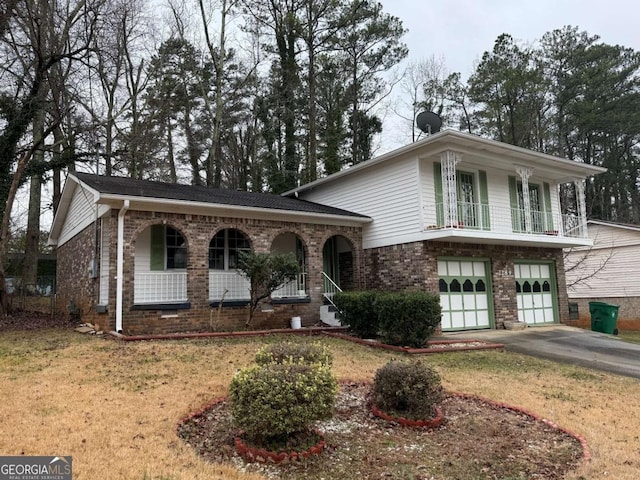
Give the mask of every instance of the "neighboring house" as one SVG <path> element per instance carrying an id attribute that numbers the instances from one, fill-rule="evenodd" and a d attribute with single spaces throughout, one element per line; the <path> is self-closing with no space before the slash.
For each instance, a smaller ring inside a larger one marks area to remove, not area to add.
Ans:
<path id="1" fill-rule="evenodd" d="M 499 328 L 505 320 L 521 320 L 530 324 L 553 323 L 569 319 L 563 264 L 563 248 L 592 245 L 587 233 L 584 200 L 584 178 L 606 170 L 447 129 L 430 137 L 278 196 L 79 174 L 69 175 L 49 239 L 58 246 L 58 305 L 64 307 L 71 300 L 82 309 L 83 316 L 103 328 L 132 333 L 144 333 L 239 328 L 244 324 L 248 293 L 246 283 L 234 269 L 239 250 L 294 252 L 303 268 L 302 276 L 272 296 L 271 307 L 259 313 L 255 327 L 287 326 L 290 316 L 301 316 L 306 326 L 319 321 L 322 304 L 337 289 L 421 290 L 439 292 L 443 309 L 442 330 Z M 561 214 L 558 187 L 564 183 L 576 184 L 578 216 Z"/>
<path id="2" fill-rule="evenodd" d="M 589 301 L 598 301 L 620 306 L 618 317 L 623 326 L 626 322 L 636 322 L 640 320 L 640 281 L 637 263 L 640 256 L 640 226 L 597 220 L 588 220 L 588 232 L 594 246 L 573 247 L 565 252 L 566 277 L 569 300 L 577 305 L 580 324 L 590 325 Z"/>

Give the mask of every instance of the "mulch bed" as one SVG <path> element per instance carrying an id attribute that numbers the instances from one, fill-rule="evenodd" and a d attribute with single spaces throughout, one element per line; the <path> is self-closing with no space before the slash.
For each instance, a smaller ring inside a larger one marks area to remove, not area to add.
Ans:
<path id="1" fill-rule="evenodd" d="M 446 479 L 469 480 L 506 478 L 558 480 L 589 456 L 579 438 L 530 414 L 474 397 L 447 394 L 442 406 L 445 417 L 445 423 L 438 429 L 403 428 L 372 415 L 368 404 L 370 384 L 342 384 L 337 399 L 334 418 L 317 424 L 317 429 L 325 434 L 325 452 L 299 461 L 278 464 L 246 462 L 237 452 L 233 442 L 237 432 L 225 400 L 219 400 L 195 415 L 190 416 L 178 426 L 178 435 L 209 461 L 230 463 L 240 470 L 260 473 L 270 479 L 351 479 L 410 478 L 418 480 Z"/>

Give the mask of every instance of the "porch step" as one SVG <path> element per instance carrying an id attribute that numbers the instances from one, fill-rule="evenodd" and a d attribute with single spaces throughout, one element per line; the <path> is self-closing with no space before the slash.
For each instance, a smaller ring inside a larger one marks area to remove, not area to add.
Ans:
<path id="1" fill-rule="evenodd" d="M 337 310 L 333 305 L 320 305 L 320 318 L 322 322 L 328 325 L 333 326 L 341 326 L 341 324 Z"/>

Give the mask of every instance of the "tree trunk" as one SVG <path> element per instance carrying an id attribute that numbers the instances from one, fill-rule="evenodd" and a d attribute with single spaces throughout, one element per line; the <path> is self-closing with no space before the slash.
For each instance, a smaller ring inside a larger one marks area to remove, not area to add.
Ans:
<path id="1" fill-rule="evenodd" d="M 42 179 L 40 175 L 32 175 L 30 181 L 30 188 L 28 218 L 24 256 L 24 260 L 22 268 L 22 285 L 30 292 L 35 291 L 35 286 L 37 282 L 37 269 L 39 249 L 40 229 L 40 218 Z M 33 137 L 34 145 L 42 144 L 44 135 L 44 111 L 40 110 L 34 117 L 33 126 Z M 37 148 L 34 152 L 32 157 L 35 162 L 41 164 L 45 161 L 43 148 Z"/>

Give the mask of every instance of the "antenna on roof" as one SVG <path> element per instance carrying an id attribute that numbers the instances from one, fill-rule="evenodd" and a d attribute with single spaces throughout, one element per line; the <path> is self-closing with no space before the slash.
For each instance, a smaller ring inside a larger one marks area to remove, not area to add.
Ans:
<path id="1" fill-rule="evenodd" d="M 442 124 L 442 120 L 440 116 L 433 112 L 425 111 L 418 114 L 416 118 L 416 124 L 421 131 L 429 135 L 439 132 L 441 128 Z"/>

